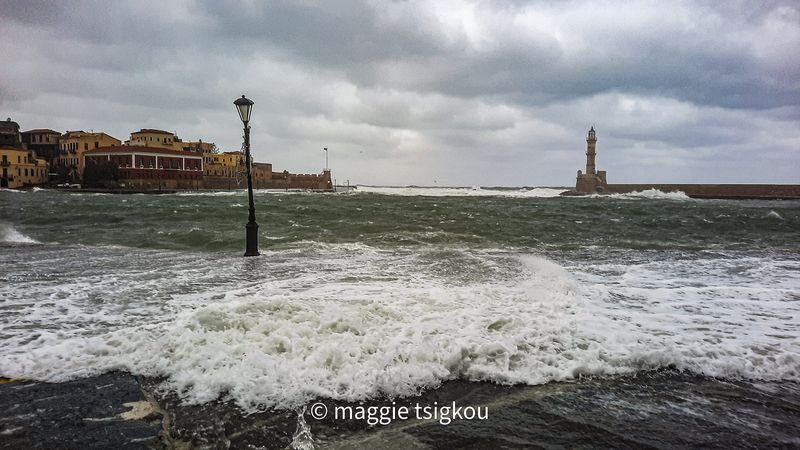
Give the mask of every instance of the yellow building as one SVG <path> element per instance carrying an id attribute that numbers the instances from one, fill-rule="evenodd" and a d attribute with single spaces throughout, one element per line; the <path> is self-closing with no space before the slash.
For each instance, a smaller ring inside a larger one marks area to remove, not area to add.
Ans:
<path id="1" fill-rule="evenodd" d="M 216 149 L 216 144 L 200 140 L 196 141 L 183 141 L 174 133 L 156 129 L 142 129 L 131 133 L 130 139 L 125 142 L 125 145 L 140 146 L 145 146 L 159 148 L 163 148 L 200 153 L 213 153 Z"/>
<path id="2" fill-rule="evenodd" d="M 48 180 L 49 172 L 49 168 L 47 162 L 43 159 L 35 159 L 28 150 L 12 147 L 0 147 L 0 177 L 0 187 L 9 188 L 18 188 L 43 184 Z"/>
<path id="3" fill-rule="evenodd" d="M 236 178 L 238 173 L 244 166 L 244 157 L 241 151 L 233 151 L 235 152 L 213 153 L 203 153 L 204 163 L 204 172 L 206 176 L 219 177 Z"/>
<path id="4" fill-rule="evenodd" d="M 174 142 L 180 142 L 180 140 L 174 133 L 166 131 L 154 129 L 142 129 L 138 131 L 130 133 L 130 139 L 124 144 L 135 146 L 142 146 L 174 149 Z"/>
<path id="5" fill-rule="evenodd" d="M 57 160 L 58 165 L 68 167 L 73 174 L 74 179 L 82 178 L 84 163 L 83 153 L 91 149 L 120 145 L 122 141 L 102 132 L 68 131 L 60 138 L 59 145 L 62 153 Z"/>

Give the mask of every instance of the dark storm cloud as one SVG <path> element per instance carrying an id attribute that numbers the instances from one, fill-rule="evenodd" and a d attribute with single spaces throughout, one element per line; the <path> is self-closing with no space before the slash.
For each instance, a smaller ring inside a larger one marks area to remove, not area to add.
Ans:
<path id="1" fill-rule="evenodd" d="M 239 135 L 229 101 L 243 91 L 257 101 L 253 126 L 258 156 L 284 168 L 318 170 L 321 145 L 335 148 L 338 174 L 356 181 L 429 184 L 433 178 L 459 184 L 568 184 L 582 161 L 583 133 L 594 122 L 601 132 L 600 160 L 613 180 L 632 180 L 657 168 L 672 181 L 744 181 L 797 181 L 800 108 L 800 10 L 794 2 L 672 2 L 667 8 L 656 2 L 449 1 L 310 1 L 230 2 L 210 1 L 52 2 L 0 0 L 0 51 L 6 60 L 0 68 L 0 110 L 23 121 L 23 127 L 105 129 L 124 139 L 130 131 L 146 126 L 177 130 L 182 137 L 212 139 L 226 149 L 238 148 Z M 726 164 L 719 170 L 714 163 L 724 156 Z"/>

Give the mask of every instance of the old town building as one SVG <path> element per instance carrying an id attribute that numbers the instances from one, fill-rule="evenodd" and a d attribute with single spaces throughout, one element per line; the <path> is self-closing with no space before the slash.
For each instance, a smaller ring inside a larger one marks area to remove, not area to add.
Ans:
<path id="1" fill-rule="evenodd" d="M 138 131 L 130 133 L 130 139 L 124 145 L 139 146 L 174 149 L 172 144 L 180 140 L 175 133 L 156 129 L 141 129 Z"/>
<path id="2" fill-rule="evenodd" d="M 47 181 L 49 169 L 48 164 L 44 159 L 37 158 L 34 152 L 27 149 L 22 141 L 22 137 L 17 123 L 9 118 L 5 121 L 0 122 L 0 188 L 19 188 L 43 184 Z"/>
<path id="3" fill-rule="evenodd" d="M 203 154 L 208 153 L 212 153 L 216 152 L 217 148 L 215 144 L 210 142 L 203 142 L 202 140 L 194 141 L 184 141 L 180 140 L 174 143 L 173 148 L 177 150 L 190 151 Z"/>
<path id="4" fill-rule="evenodd" d="M 0 187 L 5 188 L 20 188 L 44 184 L 48 179 L 49 168 L 47 162 L 43 159 L 35 158 L 32 152 L 24 149 L 8 146 L 0 146 Z"/>
<path id="5" fill-rule="evenodd" d="M 61 138 L 59 144 L 61 153 L 56 160 L 56 165 L 66 168 L 68 171 L 72 180 L 76 181 L 81 179 L 84 168 L 85 160 L 83 156 L 85 152 L 94 149 L 111 146 L 120 145 L 121 141 L 103 132 L 87 132 L 82 131 L 67 131 Z"/>
<path id="6" fill-rule="evenodd" d="M 244 170 L 244 156 L 241 151 L 232 151 L 234 152 L 212 153 L 203 153 L 204 165 L 204 175 L 211 177 L 230 177 L 235 178 Z"/>
<path id="7" fill-rule="evenodd" d="M 130 139 L 125 141 L 125 145 L 154 147 L 159 148 L 164 148 L 201 153 L 212 153 L 216 151 L 216 145 L 211 142 L 203 142 L 202 140 L 194 141 L 184 141 L 178 137 L 176 133 L 155 129 L 141 129 L 130 134 Z"/>
<path id="8" fill-rule="evenodd" d="M 87 161 L 100 162 L 111 162 L 119 166 L 119 187 L 143 189 L 198 189 L 203 187 L 203 157 L 197 153 L 157 147 L 126 145 L 117 146 L 94 149 L 84 153 L 84 157 Z"/>
<path id="9" fill-rule="evenodd" d="M 61 133 L 50 129 L 33 129 L 21 133 L 21 138 L 28 150 L 35 152 L 37 158 L 42 158 L 51 164 L 55 164 L 61 152 L 59 144 Z"/>
<path id="10" fill-rule="evenodd" d="M 0 146 L 18 148 L 24 148 L 22 141 L 18 123 L 10 119 L 12 118 L 8 118 L 4 121 L 0 122 Z"/>

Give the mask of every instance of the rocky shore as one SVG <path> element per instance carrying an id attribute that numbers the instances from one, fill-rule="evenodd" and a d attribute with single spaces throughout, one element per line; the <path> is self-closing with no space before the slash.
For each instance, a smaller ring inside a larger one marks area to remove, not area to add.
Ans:
<path id="1" fill-rule="evenodd" d="M 800 446 L 800 386 L 793 383 L 755 383 L 723 381 L 668 370 L 614 378 L 585 378 L 575 382 L 528 386 L 504 386 L 495 384 L 454 381 L 416 397 L 399 400 L 356 404 L 322 401 L 329 415 L 321 420 L 314 419 L 310 408 L 299 421 L 297 412 L 288 410 L 246 414 L 230 402 L 220 401 L 199 405 L 183 405 L 174 394 L 159 392 L 158 381 L 116 372 L 60 384 L 6 380 L 0 384 L 0 407 L 5 412 L 0 421 L 0 448 L 83 449 L 105 448 L 126 449 L 167 449 L 310 448 L 494 448 L 561 447 L 674 448 L 678 447 L 743 448 Z M 486 407 L 489 416 L 484 420 L 454 420 L 446 425 L 436 420 L 397 420 L 387 425 L 369 426 L 365 420 L 337 420 L 331 416 L 337 407 L 445 405 L 453 404 Z"/>

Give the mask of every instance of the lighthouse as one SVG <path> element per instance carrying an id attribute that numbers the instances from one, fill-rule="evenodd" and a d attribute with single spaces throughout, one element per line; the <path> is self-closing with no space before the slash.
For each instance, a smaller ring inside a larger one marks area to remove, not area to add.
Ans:
<path id="1" fill-rule="evenodd" d="M 576 186 L 575 191 L 582 193 L 600 193 L 605 191 L 607 185 L 606 178 L 606 171 L 596 171 L 596 145 L 597 141 L 596 132 L 592 126 L 589 131 L 586 140 L 587 144 L 586 155 L 586 172 L 584 173 L 579 169 L 577 173 Z"/>
<path id="2" fill-rule="evenodd" d="M 591 174 L 592 175 L 596 174 L 595 162 L 596 152 L 596 141 L 597 143 L 596 133 L 592 125 L 588 133 L 587 140 L 586 138 L 587 145 L 586 158 L 587 156 L 586 165 L 586 175 Z"/>

